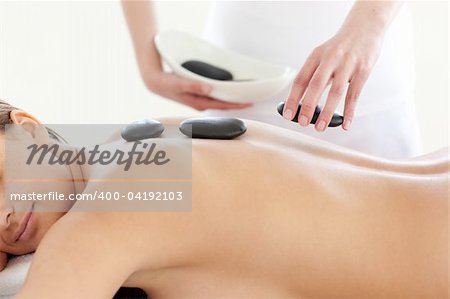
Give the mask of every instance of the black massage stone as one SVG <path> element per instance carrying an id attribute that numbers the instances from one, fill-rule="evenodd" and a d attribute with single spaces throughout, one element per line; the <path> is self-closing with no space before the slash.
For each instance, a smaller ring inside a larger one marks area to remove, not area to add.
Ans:
<path id="1" fill-rule="evenodd" d="M 185 120 L 181 123 L 179 128 L 182 133 L 189 137 L 195 138 L 210 139 L 232 139 L 237 137 L 245 133 L 247 129 L 245 124 L 242 120 L 234 118 L 220 117 L 206 117 L 204 118 L 193 118 Z"/>
<path id="2" fill-rule="evenodd" d="M 216 80 L 228 81 L 233 80 L 233 75 L 228 71 L 223 69 L 201 61 L 193 60 L 189 60 L 180 65 L 192 72 L 201 76 Z"/>
<path id="3" fill-rule="evenodd" d="M 334 113 L 328 127 L 336 127 L 342 125 L 343 121 L 343 116 L 340 115 L 336 113 Z M 315 124 L 318 118 L 321 111 L 321 108 L 318 106 L 316 106 L 314 114 L 311 120 L 310 124 Z M 285 102 L 280 102 L 277 107 L 278 113 L 283 116 L 283 113 Z M 298 122 L 298 118 L 300 113 L 301 105 L 300 103 L 294 117 L 291 121 L 294 122 Z"/>
<path id="4" fill-rule="evenodd" d="M 158 121 L 154 120 L 145 119 L 143 120 L 134 121 L 122 129 L 121 134 L 122 138 L 128 142 L 141 140 L 151 138 L 155 138 L 160 136 L 164 130 L 164 126 Z"/>

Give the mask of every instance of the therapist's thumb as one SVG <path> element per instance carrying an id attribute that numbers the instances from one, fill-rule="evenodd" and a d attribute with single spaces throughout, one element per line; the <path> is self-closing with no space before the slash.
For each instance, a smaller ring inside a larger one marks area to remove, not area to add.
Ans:
<path id="1" fill-rule="evenodd" d="M 207 96 L 211 93 L 212 89 L 212 86 L 199 82 L 187 80 L 183 80 L 182 82 L 182 86 L 181 87 L 183 92 L 185 92 L 200 95 Z"/>

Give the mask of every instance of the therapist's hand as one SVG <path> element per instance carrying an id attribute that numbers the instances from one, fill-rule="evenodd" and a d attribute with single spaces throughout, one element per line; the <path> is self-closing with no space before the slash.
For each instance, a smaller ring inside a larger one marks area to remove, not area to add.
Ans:
<path id="1" fill-rule="evenodd" d="M 209 97 L 212 87 L 202 83 L 182 78 L 176 75 L 163 72 L 161 62 L 161 58 L 154 43 L 154 38 L 158 31 L 155 16 L 155 9 L 153 1 L 129 1 L 123 0 L 122 5 L 125 17 L 131 36 L 141 76 L 147 88 L 151 91 L 163 97 L 168 98 L 191 107 L 198 110 L 213 109 L 242 109 L 251 106 L 251 103 L 231 103 Z"/>
<path id="2" fill-rule="evenodd" d="M 163 97 L 171 99 L 200 111 L 208 109 L 219 109 L 223 110 L 236 109 L 243 109 L 251 106 L 251 103 L 231 103 L 212 98 L 209 95 L 212 90 L 212 87 L 201 82 L 186 79 L 174 74 L 160 71 L 153 71 L 148 74 L 143 76 L 145 84 L 149 90 Z"/>
<path id="3" fill-rule="evenodd" d="M 340 101 L 345 97 L 345 103 L 343 129 L 348 130 L 355 113 L 358 98 L 364 86 L 379 55 L 385 31 L 390 21 L 402 4 L 387 1 L 377 2 L 370 2 L 362 1 L 356 3 L 352 9 L 344 24 L 335 36 L 313 50 L 296 77 L 285 105 L 284 117 L 291 120 L 295 114 L 300 100 L 302 105 L 299 117 L 299 124 L 303 126 L 309 125 L 314 113 L 315 108 L 319 102 L 324 91 L 330 83 L 331 88 L 324 106 L 315 125 L 316 130 L 321 132 L 326 129 Z"/>
<path id="4" fill-rule="evenodd" d="M 316 131 L 323 131 L 327 128 L 335 110 L 341 100 L 345 94 L 345 107 L 343 128 L 348 129 L 354 114 L 358 98 L 365 83 L 378 56 L 381 42 L 380 37 L 367 32 L 361 35 L 357 32 L 342 32 L 315 49 L 308 58 L 295 79 L 287 101 L 284 116 L 291 119 L 295 113 L 299 101 L 303 97 L 299 120 L 299 124 L 303 126 L 309 125 L 317 105 L 325 89 L 331 83 L 331 88 L 324 106 L 315 125 Z"/>

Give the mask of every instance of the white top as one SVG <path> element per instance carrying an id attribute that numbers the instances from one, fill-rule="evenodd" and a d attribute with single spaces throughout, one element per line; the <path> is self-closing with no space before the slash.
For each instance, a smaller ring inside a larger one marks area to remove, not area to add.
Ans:
<path id="1" fill-rule="evenodd" d="M 376 155 L 394 158 L 411 156 L 419 153 L 419 140 L 413 102 L 414 92 L 414 58 L 411 15 L 407 3 L 402 8 L 387 31 L 379 58 L 360 96 L 357 106 L 356 115 L 350 131 L 345 132 L 340 128 L 329 129 L 324 133 L 316 133 L 311 126 L 304 128 L 284 120 L 275 112 L 277 103 L 285 100 L 289 91 L 288 87 L 276 97 L 259 103 L 248 109 L 227 111 L 209 110 L 204 114 L 230 116 L 260 120 L 298 131 Z M 352 1 L 337 2 L 319 1 L 253 1 L 249 2 L 237 1 L 218 1 L 212 3 L 206 25 L 205 38 L 217 45 L 266 61 L 291 66 L 299 70 L 313 49 L 331 38 L 341 26 L 353 5 Z M 342 114 L 344 106 L 344 99 L 336 110 Z M 329 87 L 322 97 L 320 105 L 324 105 Z M 391 146 L 386 136 L 394 133 Z M 374 130 L 372 136 L 362 133 Z M 381 149 L 381 146 L 386 147 L 393 149 Z M 379 126 L 381 117 L 383 124 Z M 377 129 L 372 128 L 376 123 Z"/>

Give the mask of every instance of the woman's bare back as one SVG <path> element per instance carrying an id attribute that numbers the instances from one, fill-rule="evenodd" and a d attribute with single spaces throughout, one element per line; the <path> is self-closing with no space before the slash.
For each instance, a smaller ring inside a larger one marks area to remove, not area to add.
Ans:
<path id="1" fill-rule="evenodd" d="M 448 158 L 436 157 L 400 162 L 381 160 L 316 140 L 298 133 L 255 122 L 248 121 L 248 133 L 235 140 L 192 140 L 192 185 L 193 195 L 191 212 L 107 213 L 69 213 L 59 223 L 61 234 L 68 229 L 80 230 L 89 226 L 91 237 L 85 237 L 87 242 L 96 235 L 107 235 L 109 242 L 97 240 L 99 249 L 105 246 L 115 248 L 129 257 L 119 259 L 134 266 L 127 267 L 124 285 L 143 288 L 154 298 L 334 298 L 338 297 L 379 298 L 444 298 L 447 290 L 448 208 Z M 53 250 L 43 245 L 38 251 Z M 88 188 L 96 188 L 96 183 L 90 183 Z M 164 122 L 178 122 L 173 119 Z"/>

